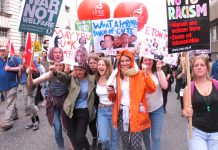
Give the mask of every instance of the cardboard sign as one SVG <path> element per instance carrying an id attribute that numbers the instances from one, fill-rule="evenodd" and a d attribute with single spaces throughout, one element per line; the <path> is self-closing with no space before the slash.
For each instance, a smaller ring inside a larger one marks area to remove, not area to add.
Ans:
<path id="1" fill-rule="evenodd" d="M 147 57 L 151 59 L 160 60 L 168 64 L 176 65 L 177 61 L 177 54 L 168 54 L 168 33 L 165 31 L 154 28 L 153 27 L 145 26 L 143 30 L 139 33 L 139 37 L 141 41 L 140 41 L 141 43 L 140 56 L 145 57 Z"/>
<path id="2" fill-rule="evenodd" d="M 56 25 L 57 20 L 60 9 L 61 8 L 62 0 L 26 0 L 23 7 L 23 12 L 20 20 L 19 31 L 22 32 L 29 32 L 38 34 L 43 35 L 47 35 L 52 36 L 54 29 Z"/>
<path id="3" fill-rule="evenodd" d="M 120 49 L 130 49 L 128 50 L 134 49 L 137 38 L 138 25 L 137 18 L 133 17 L 129 17 L 127 18 L 108 19 L 98 20 L 93 20 L 92 23 L 92 27 L 93 31 L 92 32 L 94 40 L 94 42 L 95 52 L 100 53 L 98 52 L 104 53 L 107 55 L 116 55 L 116 51 Z"/>
<path id="4" fill-rule="evenodd" d="M 57 61 L 72 65 L 73 64 L 76 62 L 80 63 L 78 62 L 84 63 L 87 61 L 88 55 L 88 49 L 90 44 L 91 34 L 92 33 L 78 31 L 74 31 L 65 29 L 56 28 L 53 35 L 50 39 L 49 41 L 48 60 L 53 61 Z M 55 53 L 59 53 L 59 56 L 55 58 L 54 55 L 54 51 L 55 49 Z M 82 51 L 82 53 L 79 57 L 78 51 Z"/>
<path id="5" fill-rule="evenodd" d="M 167 1 L 167 5 L 168 31 L 169 35 L 168 39 L 169 43 L 169 53 L 175 53 L 184 51 L 195 50 L 206 49 L 210 49 L 209 16 L 209 1 L 207 0 L 195 0 L 191 1 L 181 0 L 169 0 Z"/>

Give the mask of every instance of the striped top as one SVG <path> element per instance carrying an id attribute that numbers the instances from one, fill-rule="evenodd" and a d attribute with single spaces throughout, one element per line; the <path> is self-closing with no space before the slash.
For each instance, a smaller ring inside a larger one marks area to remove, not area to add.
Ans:
<path id="1" fill-rule="evenodd" d="M 49 84 L 49 91 L 52 96 L 62 96 L 64 94 L 68 93 L 68 84 L 61 82 L 54 77 L 53 78 L 52 80 Z"/>

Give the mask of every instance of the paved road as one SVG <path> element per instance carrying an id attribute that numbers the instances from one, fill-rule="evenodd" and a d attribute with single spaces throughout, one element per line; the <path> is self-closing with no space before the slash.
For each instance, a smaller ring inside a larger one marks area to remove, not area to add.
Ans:
<path id="1" fill-rule="evenodd" d="M 53 128 L 50 127 L 47 121 L 45 114 L 45 108 L 41 107 L 39 109 L 39 114 L 41 122 L 40 124 L 40 128 L 38 131 L 26 130 L 25 126 L 30 123 L 30 119 L 24 116 L 23 107 L 23 102 L 21 94 L 19 93 L 17 104 L 19 112 L 19 120 L 16 121 L 13 128 L 8 131 L 0 131 L 0 150 L 56 150 L 57 148 L 54 137 L 54 133 Z M 187 120 L 181 117 L 180 103 L 176 99 L 176 95 L 174 92 L 170 92 L 168 96 L 167 113 L 165 114 L 164 125 L 162 135 L 162 150 L 188 150 L 186 139 L 186 126 Z M 0 119 L 2 122 L 4 115 L 4 109 L 5 103 L 0 103 Z M 70 143 L 67 137 L 65 135 L 65 141 L 66 149 L 68 150 Z M 89 131 L 87 135 L 91 143 L 91 137 Z"/>

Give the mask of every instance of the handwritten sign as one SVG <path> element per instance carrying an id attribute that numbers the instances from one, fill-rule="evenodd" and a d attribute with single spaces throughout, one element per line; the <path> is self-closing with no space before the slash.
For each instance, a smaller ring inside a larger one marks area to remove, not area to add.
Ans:
<path id="1" fill-rule="evenodd" d="M 88 49 L 90 44 L 91 34 L 91 33 L 79 31 L 75 31 L 63 29 L 56 28 L 53 35 L 49 40 L 49 56 L 51 52 L 51 50 L 55 47 L 57 47 L 61 49 L 63 54 L 63 60 L 65 63 L 72 64 L 75 62 L 75 54 L 78 49 L 82 49 L 86 51 L 86 60 L 88 56 Z M 51 61 L 56 61 L 54 60 L 49 59 L 51 58 L 47 58 Z"/>
<path id="2" fill-rule="evenodd" d="M 152 27 L 146 26 L 145 26 L 143 30 L 140 32 L 139 36 L 141 40 L 141 45 L 140 56 L 147 57 L 152 59 L 161 60 L 166 63 L 169 64 L 176 65 L 177 59 L 177 54 L 168 54 L 168 35 L 166 31 L 160 30 Z"/>

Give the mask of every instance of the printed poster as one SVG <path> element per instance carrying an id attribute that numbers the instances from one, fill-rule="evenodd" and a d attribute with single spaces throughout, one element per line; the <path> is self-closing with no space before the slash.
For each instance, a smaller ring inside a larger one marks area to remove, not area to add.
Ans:
<path id="1" fill-rule="evenodd" d="M 92 23 L 92 33 L 94 40 L 95 53 L 103 53 L 107 55 L 116 55 L 117 51 L 121 49 L 125 49 L 134 50 L 137 38 L 137 34 L 138 28 L 137 18 L 133 17 L 130 17 L 126 18 L 107 19 L 97 20 L 93 20 Z"/>
<path id="2" fill-rule="evenodd" d="M 192 1 L 178 0 L 179 1 L 172 0 L 168 0 L 167 3 L 167 10 L 168 26 L 168 30 L 169 38 L 168 36 L 169 46 L 169 53 L 176 53 L 184 51 L 207 49 L 210 49 L 210 29 L 209 24 L 210 26 L 209 17 L 209 1 L 207 0 L 196 0 Z"/>
<path id="3" fill-rule="evenodd" d="M 59 12 L 61 8 L 62 0 L 25 0 L 25 2 L 23 8 L 22 15 L 20 20 L 19 31 L 22 32 L 28 32 L 44 35 L 52 36 L 53 33 L 55 28 L 59 13 Z"/>

